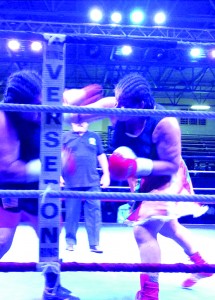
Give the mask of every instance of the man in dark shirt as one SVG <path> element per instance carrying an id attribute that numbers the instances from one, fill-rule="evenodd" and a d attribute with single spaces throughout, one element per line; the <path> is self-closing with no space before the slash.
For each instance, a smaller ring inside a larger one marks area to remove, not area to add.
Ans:
<path id="1" fill-rule="evenodd" d="M 72 126 L 73 131 L 70 131 L 65 134 L 63 138 L 63 157 L 62 176 L 65 182 L 65 190 L 74 191 L 101 192 L 100 188 L 108 188 L 110 181 L 107 158 L 104 152 L 100 136 L 94 132 L 88 131 L 88 123 L 84 122 L 82 123 L 73 123 Z M 84 203 L 84 209 L 85 223 L 88 236 L 90 251 L 97 253 L 100 253 L 104 252 L 99 248 L 99 236 L 101 225 L 101 204 L 100 200 L 92 199 L 86 199 Z M 66 221 L 65 225 L 66 233 L 67 250 L 72 251 L 77 243 L 76 235 L 78 227 L 81 211 L 81 207 L 82 199 L 75 198 L 77 199 L 65 198 L 66 216 Z M 97 169 L 98 162 L 103 172 L 101 179 Z"/>

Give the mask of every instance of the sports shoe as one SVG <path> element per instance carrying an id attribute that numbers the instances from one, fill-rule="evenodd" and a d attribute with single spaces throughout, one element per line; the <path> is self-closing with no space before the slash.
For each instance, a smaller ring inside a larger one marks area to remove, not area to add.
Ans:
<path id="1" fill-rule="evenodd" d="M 103 251 L 97 246 L 90 246 L 90 251 L 96 253 L 103 253 Z"/>
<path id="2" fill-rule="evenodd" d="M 43 295 L 42 300 L 79 300 L 81 299 L 73 295 L 71 295 L 71 292 L 67 289 L 59 285 L 57 288 L 50 288 L 46 287 L 43 293 Z"/>
<path id="3" fill-rule="evenodd" d="M 188 288 L 188 289 L 193 287 L 198 281 L 204 278 L 207 278 L 212 276 L 214 274 L 208 273 L 200 273 L 196 274 L 193 274 L 182 283 L 182 287 L 184 288 Z"/>
<path id="4" fill-rule="evenodd" d="M 146 274 L 140 274 L 140 278 L 141 290 L 137 292 L 135 299 L 136 300 L 158 300 L 159 298 L 159 284 L 155 282 L 151 282 L 148 275 Z"/>
<path id="5" fill-rule="evenodd" d="M 194 286 L 198 281 L 204 278 L 210 277 L 214 274 L 210 273 L 206 273 L 202 272 L 204 273 L 199 273 L 193 274 L 182 283 L 182 287 L 185 288 L 190 288 Z M 190 256 L 190 260 L 195 264 L 207 264 L 206 262 L 201 256 L 199 252 L 197 252 Z"/>
<path id="6" fill-rule="evenodd" d="M 73 295 L 71 295 L 71 291 L 61 286 L 60 281 L 60 264 L 57 262 L 49 262 L 44 264 L 43 269 L 43 274 L 45 278 L 45 287 L 43 293 L 42 300 L 79 300 L 81 299 Z"/>
<path id="7" fill-rule="evenodd" d="M 74 245 L 67 245 L 66 250 L 70 251 L 74 251 L 75 249 L 74 250 Z"/>

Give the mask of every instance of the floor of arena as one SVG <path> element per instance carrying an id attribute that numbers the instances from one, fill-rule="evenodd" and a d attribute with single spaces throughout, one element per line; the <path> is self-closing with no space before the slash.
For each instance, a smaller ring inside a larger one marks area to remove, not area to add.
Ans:
<path id="1" fill-rule="evenodd" d="M 139 256 L 136 244 L 133 237 L 132 228 L 117 224 L 104 224 L 101 231 L 101 246 L 105 253 L 101 254 L 91 253 L 88 248 L 87 237 L 85 229 L 83 224 L 81 224 L 78 233 L 78 244 L 76 249 L 73 253 L 65 250 L 65 232 L 63 228 L 60 237 L 60 257 L 65 262 L 85 262 L 89 263 L 93 262 L 102 263 L 139 263 Z M 134 300 L 136 291 L 139 289 L 139 273 L 113 272 L 61 272 L 62 284 L 73 291 L 73 293 L 79 296 L 81 300 Z M 11 299 L 22 300 L 40 300 L 44 283 L 44 279 L 40 272 L 30 272 L 16 273 L 11 272 L 7 273 L 0 273 L 0 300 L 7 300 Z M 214 300 L 215 290 L 215 276 L 202 280 L 191 290 L 182 289 L 179 284 L 189 275 L 181 273 L 160 273 L 160 300 L 171 300 L 175 299 L 192 300 L 199 300 L 201 299 Z M 28 225 L 22 225 L 18 227 L 14 241 L 10 250 L 1 261 L 8 262 L 38 262 L 38 240 L 33 230 Z M 215 260 L 214 252 L 215 248 L 215 225 L 190 225 L 189 228 L 193 233 L 194 239 L 203 255 L 209 263 L 214 264 Z M 162 253 L 162 263 L 189 263 L 187 258 L 182 249 L 172 241 L 163 237 L 159 237 Z"/>

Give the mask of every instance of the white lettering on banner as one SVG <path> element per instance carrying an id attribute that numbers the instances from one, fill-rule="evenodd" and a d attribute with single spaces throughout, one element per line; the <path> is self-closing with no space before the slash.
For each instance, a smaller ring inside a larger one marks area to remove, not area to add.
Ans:
<path id="1" fill-rule="evenodd" d="M 50 183 L 54 190 L 60 190 L 60 186 L 59 184 L 61 172 L 61 148 L 62 126 L 62 113 L 48 113 L 42 113 L 41 147 L 40 155 L 42 166 L 42 172 L 40 180 L 40 190 L 46 190 Z M 59 198 L 50 197 L 40 197 L 39 212 L 39 227 L 40 245 L 40 262 L 59 261 L 59 241 L 61 210 L 61 204 Z M 60 43 L 54 43 L 45 45 L 43 67 L 43 104 L 52 105 L 62 105 L 62 96 L 64 88 L 65 73 L 64 58 L 64 45 Z"/>

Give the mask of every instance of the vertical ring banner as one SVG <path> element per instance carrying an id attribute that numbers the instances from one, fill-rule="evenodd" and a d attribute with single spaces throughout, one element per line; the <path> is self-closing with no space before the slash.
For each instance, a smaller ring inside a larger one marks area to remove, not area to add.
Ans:
<path id="1" fill-rule="evenodd" d="M 40 152 L 40 157 L 42 165 L 42 169 L 40 181 L 40 189 L 48 191 L 48 189 L 56 190 L 60 190 L 61 161 L 62 127 L 62 113 L 54 113 L 44 112 L 41 117 L 41 139 L 40 143 L 41 147 Z M 61 203 L 60 198 L 48 197 L 45 192 L 39 199 L 39 237 L 40 243 L 39 248 L 39 262 L 51 262 L 59 260 L 59 238 L 60 230 L 61 208 Z M 56 40 L 52 38 L 52 42 L 44 43 L 43 68 L 43 104 L 48 105 L 62 105 L 62 96 L 65 84 L 65 42 Z"/>

